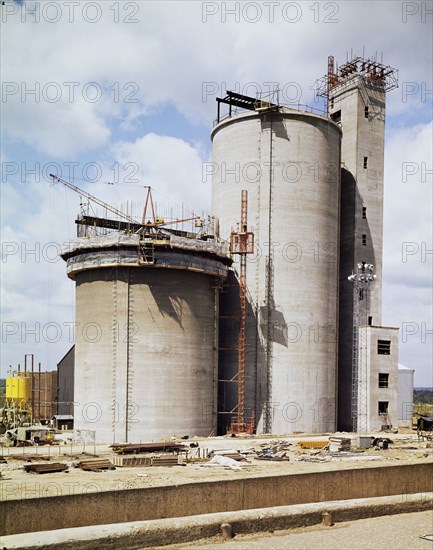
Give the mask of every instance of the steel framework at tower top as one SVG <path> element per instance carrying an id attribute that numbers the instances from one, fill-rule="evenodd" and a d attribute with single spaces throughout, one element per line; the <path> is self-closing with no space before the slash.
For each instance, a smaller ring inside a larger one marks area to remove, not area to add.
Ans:
<path id="1" fill-rule="evenodd" d="M 328 107 L 330 91 L 340 84 L 344 83 L 357 76 L 361 77 L 371 85 L 376 85 L 382 88 L 386 92 L 398 87 L 398 70 L 390 66 L 386 66 L 374 60 L 368 59 L 361 57 L 356 57 L 349 61 L 339 67 L 334 64 L 334 56 L 328 56 L 328 67 L 327 74 L 317 80 L 315 86 L 317 96 L 325 98 L 327 112 L 329 112 Z"/>

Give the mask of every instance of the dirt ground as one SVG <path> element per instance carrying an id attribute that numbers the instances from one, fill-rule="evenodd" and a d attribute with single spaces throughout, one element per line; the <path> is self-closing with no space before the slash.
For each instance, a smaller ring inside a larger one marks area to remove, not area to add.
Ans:
<path id="1" fill-rule="evenodd" d="M 350 452 L 339 452 L 331 454 L 325 450 L 300 448 L 299 441 L 327 441 L 331 434 L 269 437 L 262 436 L 198 438 L 176 441 L 187 446 L 189 459 L 196 459 L 212 450 L 249 451 L 246 460 L 239 462 L 240 469 L 232 469 L 219 465 L 210 465 L 203 460 L 189 463 L 185 466 L 124 467 L 98 472 L 84 471 L 73 466 L 80 460 L 97 457 L 110 458 L 116 455 L 108 445 L 74 446 L 67 445 L 44 447 L 1 448 L 0 452 L 7 463 L 0 463 L 0 500 L 19 499 L 86 493 L 170 485 L 212 480 L 234 479 L 272 475 L 370 467 L 381 465 L 414 464 L 432 461 L 433 449 L 424 441 L 418 441 L 417 435 L 409 429 L 397 434 L 380 432 L 368 435 L 389 438 L 392 442 L 386 450 L 373 448 L 358 450 L 352 448 Z M 47 463 L 44 457 L 53 462 L 65 462 L 70 467 L 67 472 L 40 474 L 24 472 L 23 465 L 29 463 L 29 457 L 33 463 Z M 254 451 L 260 451 L 264 446 L 284 448 L 289 459 L 280 461 L 260 460 L 254 457 Z M 355 437 L 354 434 L 335 434 L 346 437 Z M 198 443 L 198 447 L 189 447 Z"/>

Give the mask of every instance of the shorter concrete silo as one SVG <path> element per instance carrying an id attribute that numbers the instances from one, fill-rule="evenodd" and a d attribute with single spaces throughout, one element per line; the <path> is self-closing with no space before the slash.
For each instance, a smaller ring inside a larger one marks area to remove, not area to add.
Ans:
<path id="1" fill-rule="evenodd" d="M 218 293 L 219 282 L 226 277 L 229 259 L 225 248 L 212 242 L 161 234 L 148 238 L 133 234 L 113 233 L 105 236 L 77 240 L 61 253 L 67 264 L 67 274 L 76 284 L 75 408 L 74 413 L 76 429 L 96 430 L 96 440 L 102 442 L 134 442 L 158 440 L 173 435 L 209 436 L 216 433 L 217 381 L 217 343 Z"/>

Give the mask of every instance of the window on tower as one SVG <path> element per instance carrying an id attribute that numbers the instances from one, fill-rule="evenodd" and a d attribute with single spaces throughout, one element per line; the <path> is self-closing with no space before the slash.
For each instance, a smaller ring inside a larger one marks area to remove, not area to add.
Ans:
<path id="1" fill-rule="evenodd" d="M 391 341 L 387 340 L 378 340 L 377 345 L 377 353 L 383 355 L 390 355 Z"/>
<path id="2" fill-rule="evenodd" d="M 363 207 L 362 210 L 362 218 L 365 219 L 366 219 L 367 216 L 366 215 L 367 208 L 365 207 Z"/>
<path id="3" fill-rule="evenodd" d="M 366 234 L 362 234 L 362 245 L 365 246 L 366 246 L 367 242 L 367 236 Z"/>
<path id="4" fill-rule="evenodd" d="M 388 408 L 389 402 L 387 401 L 379 401 L 378 404 L 378 413 L 381 414 L 387 414 L 388 412 Z"/>
<path id="5" fill-rule="evenodd" d="M 369 114 L 369 108 L 367 105 L 364 110 L 364 114 L 365 118 L 367 118 L 368 120 Z"/>
<path id="6" fill-rule="evenodd" d="M 334 113 L 331 114 L 331 118 L 334 122 L 339 123 L 341 123 L 341 110 L 339 110 Z"/>
<path id="7" fill-rule="evenodd" d="M 379 373 L 378 383 L 378 387 L 381 388 L 388 388 L 389 386 L 389 374 L 387 373 Z"/>
<path id="8" fill-rule="evenodd" d="M 368 157 L 364 156 L 363 168 L 366 169 L 367 169 L 368 165 Z"/>

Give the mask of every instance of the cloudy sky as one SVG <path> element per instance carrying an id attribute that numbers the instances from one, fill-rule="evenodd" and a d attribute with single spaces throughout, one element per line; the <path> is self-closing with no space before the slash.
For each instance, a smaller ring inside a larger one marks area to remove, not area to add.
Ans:
<path id="1" fill-rule="evenodd" d="M 4 377 L 10 365 L 22 364 L 25 353 L 33 353 L 44 369 L 53 369 L 73 342 L 74 284 L 66 278 L 64 262 L 56 256 L 60 246 L 75 236 L 74 219 L 79 210 L 80 197 L 47 177 L 52 171 L 110 203 L 126 208 L 144 201 L 146 184 L 153 186 L 157 203 L 173 212 L 201 212 L 210 210 L 210 183 L 201 173 L 211 158 L 210 133 L 216 113 L 215 98 L 229 89 L 250 95 L 267 91 L 277 82 L 284 99 L 321 107 L 314 95 L 314 81 L 326 72 L 327 56 L 332 53 L 340 64 L 355 55 L 373 56 L 399 70 L 399 88 L 388 93 L 385 168 L 383 325 L 400 327 L 400 362 L 415 369 L 415 386 L 432 386 L 431 319 L 432 229 L 432 2 L 381 2 L 279 2 L 121 1 L 39 2 L 6 0 L 2 8 L 2 151 L 1 216 L 2 336 L 1 373 Z"/>

